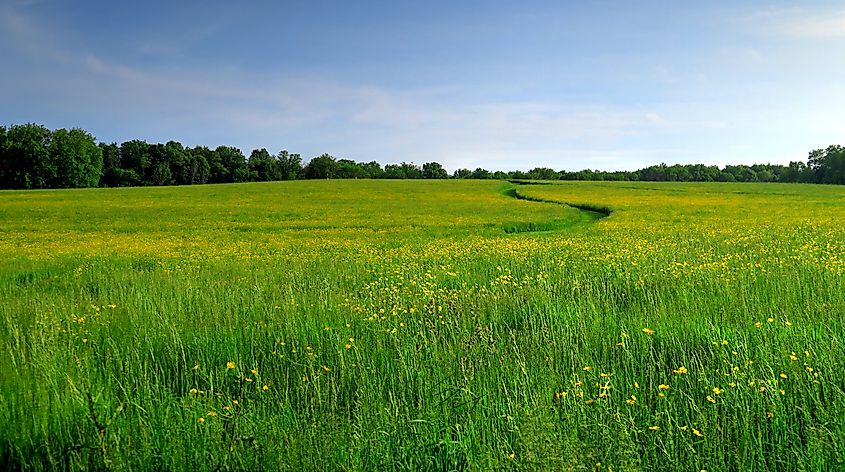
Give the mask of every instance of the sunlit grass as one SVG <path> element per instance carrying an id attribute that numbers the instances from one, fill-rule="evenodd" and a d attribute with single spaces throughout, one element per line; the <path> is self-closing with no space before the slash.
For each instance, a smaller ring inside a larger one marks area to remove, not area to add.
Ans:
<path id="1" fill-rule="evenodd" d="M 829 470 L 843 467 L 845 415 L 845 327 L 845 241 L 842 188 L 798 185 L 565 183 L 520 187 L 519 192 L 539 199 L 612 207 L 611 217 L 596 220 L 566 206 L 508 199 L 502 182 L 389 182 L 347 181 L 73 191 L 1 192 L 0 339 L 0 463 L 7 468 L 380 470 L 384 469 Z M 508 234 L 506 228 L 544 230 Z"/>

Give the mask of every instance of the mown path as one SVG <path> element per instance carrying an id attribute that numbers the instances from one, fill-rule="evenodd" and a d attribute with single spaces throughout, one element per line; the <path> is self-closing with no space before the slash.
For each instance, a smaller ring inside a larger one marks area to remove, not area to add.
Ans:
<path id="1" fill-rule="evenodd" d="M 552 185 L 547 183 L 509 180 L 510 186 L 502 190 L 503 194 L 512 198 L 540 203 L 559 205 L 579 210 L 579 219 L 558 220 L 536 223 L 525 223 L 506 225 L 504 229 L 506 233 L 545 232 L 573 229 L 577 227 L 593 223 L 611 215 L 612 209 L 605 207 L 593 205 L 579 204 L 539 198 L 526 195 L 519 192 L 519 187 L 527 185 Z"/>

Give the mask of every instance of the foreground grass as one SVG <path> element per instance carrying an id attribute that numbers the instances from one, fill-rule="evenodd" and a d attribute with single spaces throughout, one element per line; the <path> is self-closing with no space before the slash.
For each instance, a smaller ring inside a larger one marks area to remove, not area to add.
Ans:
<path id="1" fill-rule="evenodd" d="M 841 188 L 796 185 L 560 184 L 519 188 L 533 198 L 612 207 L 612 216 L 595 222 L 574 209 L 507 198 L 504 184 L 485 182 L 294 182 L 181 188 L 0 193 L 3 267 L 0 271 L 0 426 L 0 459 L 4 468 L 169 469 L 398 469 L 829 470 L 843 467 L 845 406 L 843 329 L 845 256 Z M 507 234 L 505 229 L 549 225 L 558 231 Z"/>

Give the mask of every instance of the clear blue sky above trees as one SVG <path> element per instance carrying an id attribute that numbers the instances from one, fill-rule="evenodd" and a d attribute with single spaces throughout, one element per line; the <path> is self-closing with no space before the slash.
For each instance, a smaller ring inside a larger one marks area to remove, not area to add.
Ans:
<path id="1" fill-rule="evenodd" d="M 358 161 L 441 163 L 448 169 L 483 167 L 492 170 L 546 166 L 558 169 L 634 169 L 661 162 L 719 164 L 805 160 L 808 151 L 842 141 L 845 119 L 845 69 L 836 66 L 845 55 L 845 6 L 840 2 L 507 2 L 503 1 L 467 2 L 122 2 L 7 0 L 0 2 L 0 55 L 5 63 L 0 78 L 0 124 L 36 122 L 51 128 L 83 127 L 104 142 L 138 139 L 154 142 L 180 141 L 186 145 L 234 145 L 246 152 L 252 148 L 295 149 L 307 158 L 326 152 Z"/>

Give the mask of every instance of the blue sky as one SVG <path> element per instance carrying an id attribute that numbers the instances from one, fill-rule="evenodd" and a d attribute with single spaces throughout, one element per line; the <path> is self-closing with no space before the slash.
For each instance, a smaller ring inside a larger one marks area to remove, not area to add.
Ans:
<path id="1" fill-rule="evenodd" d="M 845 141 L 845 8 L 842 2 L 474 1 L 443 1 L 149 2 L 0 0 L 0 124 L 35 122 L 54 128 L 82 127 L 106 143 L 137 138 L 156 143 L 174 139 L 186 145 L 235 145 L 248 154 L 254 148 L 299 152 L 307 159 L 326 151 L 337 157 L 386 163 L 438 161 L 450 170 L 460 167 L 505 170 L 548 166 L 557 169 L 634 169 L 657 163 L 781 163 L 805 159 L 809 150 Z"/>

